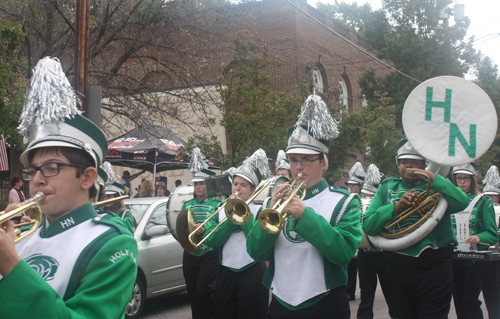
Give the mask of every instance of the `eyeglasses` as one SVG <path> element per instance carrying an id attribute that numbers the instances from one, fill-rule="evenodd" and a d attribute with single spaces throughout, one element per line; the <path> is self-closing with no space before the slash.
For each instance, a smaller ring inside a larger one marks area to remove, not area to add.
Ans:
<path id="1" fill-rule="evenodd" d="M 37 171 L 40 171 L 43 177 L 47 178 L 49 177 L 53 177 L 59 174 L 59 167 L 64 166 L 81 168 L 85 168 L 85 167 L 77 165 L 66 163 L 48 163 L 42 165 L 38 167 L 26 167 L 20 170 L 21 176 L 24 181 L 32 181 L 35 176 Z"/>
<path id="2" fill-rule="evenodd" d="M 291 166 L 295 166 L 300 162 L 303 167 L 308 166 L 313 162 L 317 160 L 319 160 L 323 158 L 321 157 L 314 159 L 303 158 L 305 159 L 298 160 L 294 158 L 289 159 L 289 163 Z"/>
<path id="3" fill-rule="evenodd" d="M 457 182 L 458 181 L 462 181 L 465 182 L 470 180 L 472 178 L 470 177 L 456 177 Z"/>

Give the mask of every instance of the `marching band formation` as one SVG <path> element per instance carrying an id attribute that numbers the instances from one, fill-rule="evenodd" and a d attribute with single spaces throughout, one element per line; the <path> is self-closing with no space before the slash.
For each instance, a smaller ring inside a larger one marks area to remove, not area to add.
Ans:
<path id="1" fill-rule="evenodd" d="M 268 158 L 262 149 L 257 150 L 237 167 L 224 172 L 223 177 L 231 182 L 231 193 L 210 198 L 206 181 L 214 177 L 203 154 L 196 147 L 191 154 L 190 170 L 193 174 L 194 198 L 184 203 L 173 228 L 184 250 L 183 271 L 193 318 L 350 318 L 348 283 L 348 265 L 358 264 L 361 301 L 357 314 L 358 319 L 373 318 L 373 305 L 378 278 L 392 318 L 448 318 L 452 296 L 458 319 L 483 318 L 478 295 L 483 292 L 490 318 L 500 318 L 500 263 L 489 249 L 499 241 L 497 219 L 494 208 L 500 198 L 500 178 L 497 167 L 492 167 L 483 180 L 483 194 L 478 193 L 476 160 L 488 149 L 496 132 L 497 116 L 489 98 L 459 78 L 443 77 L 424 82 L 410 95 L 403 111 L 403 121 L 408 139 L 399 142 L 395 156 L 400 176 L 384 178 L 373 163 L 365 172 L 360 162 L 349 173 L 348 190 L 329 185 L 323 177 L 327 168 L 331 142 L 340 134 L 339 125 L 329 114 L 327 105 L 318 96 L 312 95 L 305 100 L 297 123 L 287 131 L 287 150 L 279 152 L 275 167 L 277 176 L 272 177 Z M 41 203 L 34 205 L 44 216 L 31 236 L 19 242 L 13 222 L 2 217 L 11 211 L 18 215 L 19 204 L 11 204 L 0 214 L 0 318 L 123 318 L 137 272 L 137 244 L 132 234 L 136 222 L 121 200 L 127 192 L 103 159 L 107 153 L 107 141 L 101 130 L 80 114 L 76 107 L 76 98 L 57 59 L 45 58 L 34 69 L 19 128 L 28 137 L 28 145 L 20 160 L 25 166 L 21 172 L 23 181 L 29 182 L 30 197 L 41 192 Z M 473 102 L 490 111 L 487 120 L 457 112 L 472 105 L 462 91 L 475 93 Z M 414 136 L 416 131 L 428 139 L 423 142 Z M 429 144 L 429 137 L 439 139 L 437 144 Z"/>

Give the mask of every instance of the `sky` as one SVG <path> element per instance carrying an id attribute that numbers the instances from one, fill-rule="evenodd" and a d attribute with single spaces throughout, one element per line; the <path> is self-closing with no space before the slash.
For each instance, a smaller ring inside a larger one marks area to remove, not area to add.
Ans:
<path id="1" fill-rule="evenodd" d="M 476 35 L 475 47 L 485 55 L 489 56 L 500 67 L 500 0 L 453 0 L 453 4 L 461 4 L 465 5 L 465 16 L 469 17 L 471 23 L 468 30 L 468 36 Z M 382 0 L 338 0 L 351 3 L 356 2 L 360 5 L 367 3 L 371 4 L 372 9 L 379 9 L 382 5 Z M 308 3 L 314 7 L 317 2 L 330 3 L 334 3 L 334 0 L 308 0 Z"/>

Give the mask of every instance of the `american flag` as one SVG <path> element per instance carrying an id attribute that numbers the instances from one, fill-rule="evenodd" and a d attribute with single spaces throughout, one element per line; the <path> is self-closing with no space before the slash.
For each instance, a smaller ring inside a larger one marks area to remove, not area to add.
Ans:
<path id="1" fill-rule="evenodd" d="M 1 135 L 0 144 L 0 171 L 8 171 L 9 169 L 9 165 L 7 153 L 6 148 L 6 142 L 4 137 L 2 136 Z"/>

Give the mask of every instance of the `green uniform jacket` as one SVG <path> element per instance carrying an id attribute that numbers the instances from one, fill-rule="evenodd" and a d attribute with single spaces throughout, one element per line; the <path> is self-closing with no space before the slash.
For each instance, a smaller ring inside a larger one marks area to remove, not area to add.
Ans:
<path id="1" fill-rule="evenodd" d="M 324 258 L 327 289 L 333 289 L 347 283 L 347 275 L 346 266 L 353 258 L 362 238 L 361 223 L 361 212 L 359 199 L 355 198 L 350 202 L 337 226 L 333 226 L 338 215 L 345 201 L 350 194 L 348 191 L 330 186 L 323 180 L 308 190 L 304 200 L 308 200 L 328 187 L 331 192 L 339 192 L 345 195 L 334 207 L 333 203 L 331 207 L 333 212 L 331 220 L 327 220 L 307 206 L 299 220 L 295 225 L 294 231 L 320 251 Z M 257 222 L 247 237 L 247 250 L 250 256 L 258 261 L 265 261 L 270 260 L 270 264 L 266 272 L 263 283 L 269 288 L 274 276 L 274 245 L 280 234 L 270 234 L 265 232 Z M 306 308 L 316 303 L 327 294 L 323 294 L 317 297 L 310 299 L 295 307 L 277 298 L 287 309 L 296 310 Z"/>
<path id="2" fill-rule="evenodd" d="M 488 250 L 489 246 L 493 245 L 500 240 L 499 239 L 495 217 L 494 203 L 490 197 L 483 196 L 476 204 L 471 213 L 470 221 L 469 222 L 470 236 L 477 236 L 480 238 L 480 242 L 488 245 L 477 244 L 478 250 Z M 472 201 L 479 194 L 468 194 L 469 199 Z M 452 223 L 456 233 L 456 223 L 454 217 L 452 217 Z"/>
<path id="3" fill-rule="evenodd" d="M 220 202 L 219 198 L 209 198 L 207 197 L 200 202 L 198 198 L 195 198 L 183 204 L 182 209 L 192 209 L 194 213 L 194 219 L 196 223 L 201 223 L 214 213 L 216 209 Z M 214 248 L 210 246 L 205 243 L 203 243 L 200 248 L 191 255 L 198 256 L 213 250 Z M 212 218 L 216 218 L 215 216 Z"/>
<path id="4" fill-rule="evenodd" d="M 422 179 L 411 185 L 407 183 L 400 177 L 392 177 L 383 181 L 364 215 L 363 224 L 363 230 L 368 235 L 378 235 L 383 229 L 386 223 L 393 219 L 396 215 L 395 210 L 395 205 L 402 197 L 408 191 L 415 189 L 417 194 L 427 189 L 427 182 Z M 448 203 L 448 207 L 443 218 L 432 232 L 416 244 L 406 249 L 398 252 L 414 256 L 418 256 L 423 249 L 429 247 L 445 247 L 451 245 L 458 245 L 452 228 L 450 214 L 456 212 L 464 210 L 468 205 L 470 201 L 466 194 L 448 180 L 436 174 L 435 180 L 431 183 L 431 188 L 436 192 L 440 192 Z M 416 221 L 408 219 L 408 223 L 411 224 Z"/>
<path id="5" fill-rule="evenodd" d="M 110 319 L 124 318 L 126 306 L 131 298 L 131 294 L 137 272 L 137 243 L 116 217 L 99 217 L 91 204 L 87 204 L 61 217 L 49 225 L 46 232 L 44 222 L 41 227 L 41 238 L 49 238 L 66 231 L 70 231 L 74 228 L 64 230 L 56 224 L 71 215 L 79 223 L 92 219 L 95 223 L 109 225 L 110 229 L 95 239 L 81 252 L 70 278 L 64 298 L 60 297 L 52 287 L 25 261 L 21 260 L 9 274 L 0 281 L 0 318 L 4 319 L 35 318 L 44 318 L 57 319 L 61 318 Z M 127 254 L 113 259 L 113 256 L 118 256 L 119 252 L 127 250 Z M 62 248 L 66 243 L 61 243 Z"/>

